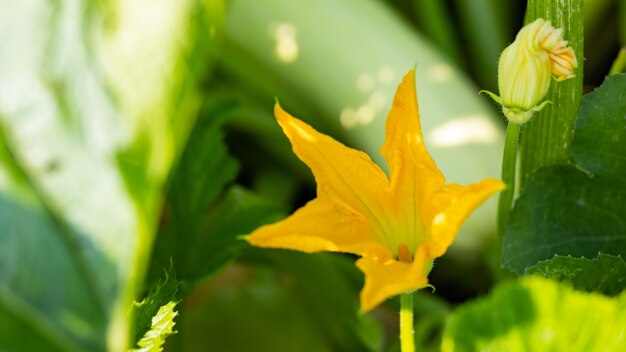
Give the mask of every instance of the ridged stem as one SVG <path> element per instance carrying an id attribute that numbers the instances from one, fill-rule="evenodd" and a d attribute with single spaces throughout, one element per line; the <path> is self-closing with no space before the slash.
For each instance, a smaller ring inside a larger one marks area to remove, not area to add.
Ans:
<path id="1" fill-rule="evenodd" d="M 520 146 L 520 178 L 519 182 L 522 186 L 531 174 L 538 169 L 548 165 L 568 163 L 570 157 L 569 148 L 573 135 L 574 123 L 582 97 L 583 37 L 583 0 L 529 0 L 527 10 L 525 22 L 529 23 L 538 18 L 543 18 L 551 22 L 555 28 L 563 28 L 564 39 L 568 41 L 576 54 L 578 66 L 574 71 L 576 77 L 562 82 L 552 82 L 551 87 L 545 99 L 553 103 L 535 114 L 531 120 L 524 125 Z"/>

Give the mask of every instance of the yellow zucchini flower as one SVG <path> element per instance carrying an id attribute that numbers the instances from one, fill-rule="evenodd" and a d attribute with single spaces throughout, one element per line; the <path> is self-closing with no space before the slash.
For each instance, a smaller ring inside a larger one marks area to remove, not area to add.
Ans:
<path id="1" fill-rule="evenodd" d="M 317 197 L 282 221 L 260 227 L 246 238 L 254 246 L 297 250 L 310 253 L 324 251 L 351 253 L 361 257 L 356 264 L 365 275 L 365 284 L 360 296 L 362 310 L 369 311 L 391 296 L 419 289 L 428 285 L 427 275 L 434 259 L 443 255 L 454 240 L 461 225 L 473 210 L 488 197 L 503 188 L 502 181 L 489 179 L 472 185 L 445 184 L 445 179 L 425 148 L 421 131 L 413 70 L 405 76 L 396 93 L 386 124 L 386 138 L 381 150 L 390 170 L 389 178 L 364 152 L 349 148 L 287 113 L 277 103 L 274 114 L 298 157 L 311 168 L 317 183 Z"/>
<path id="2" fill-rule="evenodd" d="M 497 102 L 502 105 L 503 112 L 509 121 L 518 124 L 522 124 L 529 120 L 534 113 L 542 109 L 548 102 L 544 100 L 548 92 L 551 82 L 551 77 L 557 81 L 561 81 L 575 77 L 574 70 L 578 65 L 574 51 L 563 38 L 563 30 L 554 28 L 549 21 L 538 19 L 520 29 L 514 42 L 504 49 L 500 57 L 498 67 L 498 82 L 500 97 L 485 91 Z"/>

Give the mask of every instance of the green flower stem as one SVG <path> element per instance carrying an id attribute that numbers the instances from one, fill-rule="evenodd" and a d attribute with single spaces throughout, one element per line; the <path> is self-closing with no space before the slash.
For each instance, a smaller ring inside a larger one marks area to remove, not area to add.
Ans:
<path id="1" fill-rule="evenodd" d="M 509 123 L 507 129 L 504 150 L 502 168 L 502 181 L 506 184 L 506 188 L 500 194 L 498 208 L 498 231 L 499 239 L 503 237 L 506 225 L 508 222 L 515 192 L 516 170 L 516 163 L 517 149 L 521 124 Z"/>
<path id="2" fill-rule="evenodd" d="M 414 336 L 413 315 L 413 292 L 407 293 L 401 294 L 400 324 L 400 332 L 401 348 L 401 352 L 415 352 Z"/>

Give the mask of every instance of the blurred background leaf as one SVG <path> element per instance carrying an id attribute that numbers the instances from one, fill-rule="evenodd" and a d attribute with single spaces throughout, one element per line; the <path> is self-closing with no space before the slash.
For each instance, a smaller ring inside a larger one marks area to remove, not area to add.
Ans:
<path id="1" fill-rule="evenodd" d="M 237 237 L 246 234 L 263 224 L 284 214 L 284 210 L 279 206 L 256 195 L 243 187 L 231 184 L 237 174 L 239 164 L 229 155 L 223 142 L 222 121 L 229 116 L 236 107 L 231 101 L 218 99 L 214 100 L 208 99 L 205 105 L 184 152 L 171 179 L 160 232 L 154 247 L 151 265 L 149 282 L 154 282 L 171 260 L 187 294 L 199 280 L 206 279 L 234 259 L 245 242 Z"/>
<path id="2" fill-rule="evenodd" d="M 442 351 L 446 352 L 459 351 L 483 351 L 487 350 L 502 351 L 621 351 L 626 347 L 626 342 L 622 337 L 626 330 L 626 326 L 622 323 L 626 318 L 626 293 L 613 299 L 599 295 L 579 292 L 546 279 L 535 277 L 528 277 L 515 282 L 504 282 L 497 286 L 489 296 L 465 305 L 457 310 L 445 330 Z"/>
<path id="3" fill-rule="evenodd" d="M 358 315 L 358 292 L 362 283 L 362 278 L 350 258 L 335 255 L 323 254 L 308 255 L 289 251 L 249 248 L 245 253 L 240 264 L 230 267 L 210 282 L 200 287 L 186 300 L 180 328 L 181 333 L 177 337 L 180 350 L 189 351 L 208 349 L 235 351 L 249 351 L 252 345 L 255 351 L 297 350 L 302 351 L 378 351 L 382 346 L 382 337 L 379 325 L 367 315 Z"/>
<path id="4" fill-rule="evenodd" d="M 2 144 L 2 161 L 0 191 L 2 201 L 0 258 L 2 270 L 0 281 L 0 323 L 3 332 L 0 347 L 12 350 L 127 350 L 131 326 L 127 310 L 141 287 L 160 210 L 161 188 L 194 120 L 198 104 L 197 85 L 209 68 L 215 47 L 221 1 L 150 2 L 144 1 L 113 1 L 91 2 L 74 0 L 47 2 L 33 0 L 16 3 L 5 1 L 0 4 L 0 120 Z"/>

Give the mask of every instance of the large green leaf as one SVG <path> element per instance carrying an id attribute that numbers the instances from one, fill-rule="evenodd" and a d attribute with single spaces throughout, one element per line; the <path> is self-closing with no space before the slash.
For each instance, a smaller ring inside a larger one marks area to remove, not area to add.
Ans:
<path id="1" fill-rule="evenodd" d="M 0 127 L 0 164 L 0 223 L 3 229 L 0 238 L 0 327 L 0 348 L 12 351 L 46 350 L 55 351 L 77 351 L 88 348 L 98 351 L 104 343 L 102 332 L 106 327 L 105 312 L 106 306 L 95 278 L 85 271 L 88 267 L 83 253 L 91 253 L 104 262 L 102 255 L 87 248 L 79 252 L 75 238 L 82 235 L 57 217 L 31 184 L 29 179 L 17 163 L 7 145 L 5 132 Z M 109 275 L 104 265 L 99 268 L 102 275 Z M 59 283 L 62 274 L 63 284 Z"/>
<path id="2" fill-rule="evenodd" d="M 197 80 L 206 70 L 214 45 L 197 50 L 197 42 L 214 42 L 207 25 L 211 22 L 217 35 L 223 1 L 218 0 L 169 2 L 133 1 L 90 2 L 77 0 L 55 2 L 30 0 L 0 2 L 0 191 L 0 298 L 0 348 L 13 351 L 52 350 L 124 351 L 128 348 L 131 325 L 127 312 L 141 285 L 158 215 L 161 188 L 194 120 L 198 104 Z"/>
<path id="3" fill-rule="evenodd" d="M 446 328 L 442 345 L 442 352 L 465 351 L 531 351 L 535 352 L 554 351 L 616 352 L 626 350 L 626 323 L 626 293 L 614 299 L 596 294 L 580 292 L 546 279 L 535 277 L 529 277 L 513 282 L 505 282 L 496 287 L 488 297 L 461 306 L 456 312 Z"/>
<path id="4" fill-rule="evenodd" d="M 590 292 L 595 291 L 603 293 L 607 295 L 616 295 L 623 291 L 626 286 L 626 263 L 621 257 L 603 254 L 600 254 L 597 258 L 591 259 L 581 258 L 577 258 L 569 256 L 557 256 L 546 261 L 542 261 L 535 265 L 526 269 L 524 274 L 538 274 L 556 280 L 566 282 L 577 289 Z"/>
<path id="5" fill-rule="evenodd" d="M 594 258 L 600 253 L 619 255 L 626 255 L 626 213 L 626 188 L 615 184 L 600 176 L 590 177 L 573 166 L 555 166 L 541 169 L 533 175 L 517 200 L 504 238 L 502 252 L 502 265 L 518 273 L 523 273 L 526 268 L 534 265 L 540 261 L 550 259 L 555 255 Z"/>
<path id="6" fill-rule="evenodd" d="M 624 131 L 624 119 L 626 115 L 626 102 L 624 90 L 626 86 L 626 75 L 616 75 L 608 78 L 602 86 L 584 98 L 577 121 L 571 150 L 577 166 L 556 165 L 540 169 L 531 176 L 516 202 L 511 215 L 511 219 L 503 240 L 502 265 L 518 273 L 540 261 L 551 259 L 554 255 L 595 258 L 601 253 L 626 256 L 626 189 L 624 185 L 626 138 Z M 583 274 L 603 276 L 604 272 L 590 272 Z"/>
<path id="7" fill-rule="evenodd" d="M 616 74 L 606 78 L 602 86 L 586 96 L 577 120 L 574 138 L 572 142 L 571 151 L 576 163 L 586 170 L 595 175 L 606 176 L 625 183 L 626 182 L 626 74 Z"/>

